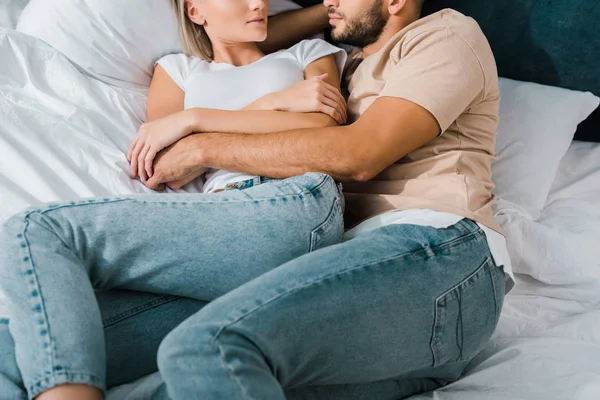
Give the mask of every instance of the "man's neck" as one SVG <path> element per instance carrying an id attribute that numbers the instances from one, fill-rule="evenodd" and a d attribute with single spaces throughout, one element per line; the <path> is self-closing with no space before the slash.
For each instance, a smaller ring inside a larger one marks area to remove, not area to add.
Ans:
<path id="1" fill-rule="evenodd" d="M 409 16 L 398 16 L 390 18 L 384 30 L 378 40 L 374 43 L 362 49 L 362 57 L 363 59 L 377 52 L 395 36 L 399 32 L 420 18 L 413 15 Z"/>

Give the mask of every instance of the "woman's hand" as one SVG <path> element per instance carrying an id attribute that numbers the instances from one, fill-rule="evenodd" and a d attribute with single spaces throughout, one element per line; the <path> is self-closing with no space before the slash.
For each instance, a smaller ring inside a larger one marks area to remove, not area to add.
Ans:
<path id="1" fill-rule="evenodd" d="M 204 134 L 191 134 L 173 144 L 163 150 L 157 155 L 154 167 L 154 175 L 146 182 L 146 186 L 153 190 L 163 190 L 165 185 L 174 190 L 179 189 L 205 173 L 209 169 L 201 163 L 199 157 L 202 152 L 202 146 L 200 140 Z"/>
<path id="2" fill-rule="evenodd" d="M 247 110 L 257 109 L 289 112 L 306 113 L 319 112 L 330 116 L 340 124 L 344 124 L 347 118 L 346 109 L 346 102 L 339 90 L 335 87 L 325 81 L 327 74 L 307 79 L 296 84 L 285 90 L 267 95 L 245 108 Z"/>
<path id="3" fill-rule="evenodd" d="M 182 138 L 190 134 L 187 114 L 183 111 L 168 116 L 148 123 L 142 124 L 135 139 L 132 142 L 127 157 L 130 164 L 130 176 L 134 180 L 138 175 L 144 183 L 153 175 L 153 163 L 156 156 L 160 151 L 176 142 Z"/>

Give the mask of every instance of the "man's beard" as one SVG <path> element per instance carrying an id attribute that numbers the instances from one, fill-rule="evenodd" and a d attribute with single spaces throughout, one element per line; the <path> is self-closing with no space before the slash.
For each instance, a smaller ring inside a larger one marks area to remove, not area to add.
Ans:
<path id="1" fill-rule="evenodd" d="M 361 16 L 352 20 L 346 20 L 346 29 L 342 32 L 337 32 L 333 29 L 331 38 L 338 42 L 361 48 L 364 48 L 372 44 L 377 42 L 383 32 L 387 22 L 382 15 L 382 0 L 376 0 L 372 6 Z"/>

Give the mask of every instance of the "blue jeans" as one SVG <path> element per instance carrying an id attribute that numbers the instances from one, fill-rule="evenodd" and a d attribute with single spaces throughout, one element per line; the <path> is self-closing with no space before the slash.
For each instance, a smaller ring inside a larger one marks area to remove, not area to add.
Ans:
<path id="1" fill-rule="evenodd" d="M 299 177 L 269 182 L 244 190 L 235 190 L 206 195 L 152 195 L 86 200 L 25 211 L 7 220 L 0 233 L 0 288 L 6 295 L 10 317 L 9 328 L 15 342 L 16 358 L 25 388 L 31 398 L 48 389 L 63 383 L 79 383 L 92 385 L 104 390 L 107 379 L 105 345 L 102 320 L 94 290 L 122 289 L 185 297 L 203 301 L 210 301 L 299 256 L 341 241 L 343 232 L 343 201 L 338 187 L 331 177 L 312 172 Z"/>
<path id="2" fill-rule="evenodd" d="M 484 348 L 497 325 L 504 297 L 504 272 L 493 263 L 484 233 L 474 221 L 464 220 L 447 229 L 407 225 L 391 225 L 362 234 L 351 240 L 297 258 L 251 281 L 211 302 L 172 331 L 161 344 L 158 355 L 159 370 L 165 382 L 153 399 L 238 399 L 242 400 L 327 399 L 363 399 L 394 400 L 442 385 L 458 378 L 469 361 Z"/>
<path id="3" fill-rule="evenodd" d="M 167 336 L 160 348 L 158 360 L 165 383 L 154 392 L 154 399 L 321 399 L 325 400 L 396 399 L 434 389 L 458 378 L 467 364 L 487 343 L 498 321 L 504 295 L 503 272 L 494 265 L 483 233 L 474 221 L 464 220 L 446 229 L 406 225 L 391 225 L 292 259 L 232 289 L 207 305 L 197 303 L 184 312 L 186 299 L 178 299 L 140 311 L 122 311 L 129 316 L 112 318 L 120 332 L 117 337 L 107 337 L 109 359 L 121 359 L 126 371 L 109 371 L 109 376 L 123 373 L 130 377 L 137 376 L 135 360 L 126 360 L 135 347 L 152 341 L 138 358 L 152 359 L 157 336 L 171 328 L 173 310 L 193 314 Z M 18 391 L 18 371 L 13 364 L 1 366 L 12 390 Z M 11 346 L 3 337 L 0 323 L 0 353 Z M 119 356 L 119 338 L 131 344 Z M 71 363 L 80 364 L 81 353 L 70 353 Z M 208 273 L 199 282 L 214 278 Z M 225 227 L 218 234 L 228 234 Z"/>

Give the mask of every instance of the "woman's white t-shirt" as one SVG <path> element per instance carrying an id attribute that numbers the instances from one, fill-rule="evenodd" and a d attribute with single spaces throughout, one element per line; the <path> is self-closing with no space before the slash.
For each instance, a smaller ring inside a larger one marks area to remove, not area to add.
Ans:
<path id="1" fill-rule="evenodd" d="M 303 80 L 306 67 L 313 62 L 327 55 L 335 54 L 340 77 L 346 60 L 346 52 L 320 39 L 303 40 L 289 49 L 266 55 L 254 63 L 238 67 L 227 63 L 207 62 L 198 57 L 191 57 L 184 54 L 176 54 L 165 56 L 157 62 L 168 74 L 171 78 L 185 93 L 184 109 L 197 108 L 204 108 L 228 110 L 240 110 L 260 98 L 270 93 L 281 91 Z M 206 193 L 225 188 L 228 184 L 255 178 L 254 176 L 222 170 L 209 170 L 206 175 L 206 180 L 203 191 Z"/>

